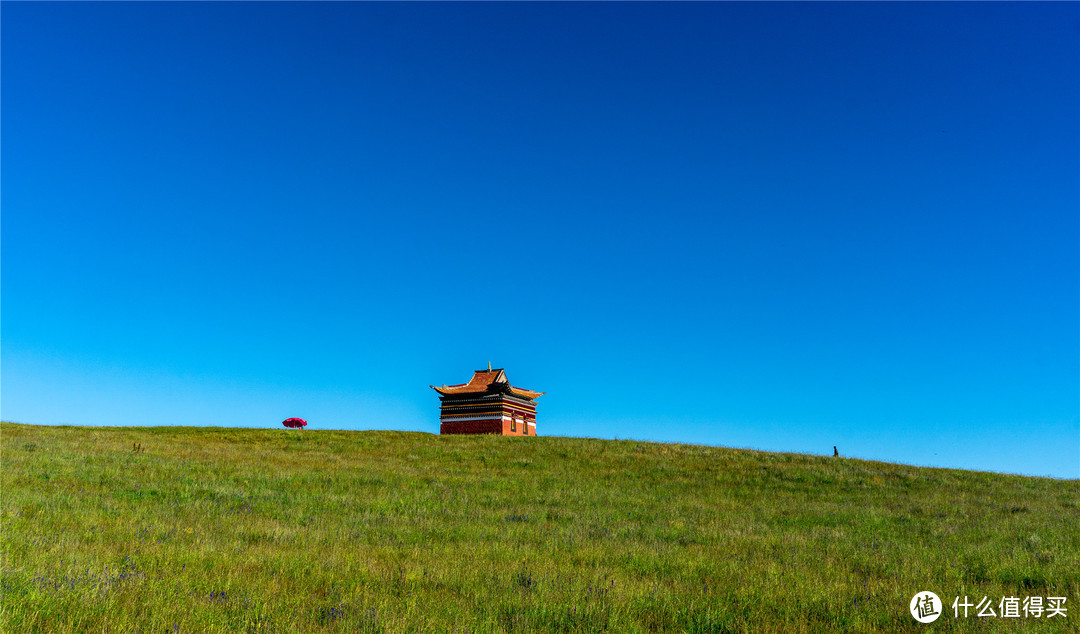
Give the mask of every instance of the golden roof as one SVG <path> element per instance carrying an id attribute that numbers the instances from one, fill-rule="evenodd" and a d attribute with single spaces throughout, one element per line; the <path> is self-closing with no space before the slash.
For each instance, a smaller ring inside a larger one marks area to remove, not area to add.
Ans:
<path id="1" fill-rule="evenodd" d="M 477 370 L 468 383 L 455 385 L 429 386 L 442 395 L 485 393 L 495 384 L 508 383 L 505 373 L 502 369 Z M 511 393 L 518 396 L 531 399 L 536 398 L 546 393 L 510 386 Z"/>

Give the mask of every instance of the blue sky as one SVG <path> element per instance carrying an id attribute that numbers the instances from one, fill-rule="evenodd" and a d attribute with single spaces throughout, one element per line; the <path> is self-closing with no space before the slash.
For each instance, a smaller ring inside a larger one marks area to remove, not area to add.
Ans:
<path id="1" fill-rule="evenodd" d="M 984 3 L 581 3 L 2 3 L 1 287 L 0 416 L 37 424 L 279 426 L 284 417 L 302 416 L 317 428 L 438 430 L 436 384 L 463 382 L 490 361 L 520 386 L 541 390 L 539 434 L 629 438 L 830 454 L 904 463 L 1080 478 L 1080 226 L 1080 4 Z"/>

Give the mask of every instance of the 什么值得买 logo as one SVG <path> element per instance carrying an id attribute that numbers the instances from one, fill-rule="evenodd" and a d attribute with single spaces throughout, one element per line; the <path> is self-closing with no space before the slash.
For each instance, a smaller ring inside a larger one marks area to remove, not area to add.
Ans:
<path id="1" fill-rule="evenodd" d="M 915 620 L 921 623 L 930 623 L 938 619 L 942 611 L 942 604 L 940 598 L 934 592 L 926 591 L 921 591 L 914 596 L 911 601 L 909 607 L 911 613 Z"/>

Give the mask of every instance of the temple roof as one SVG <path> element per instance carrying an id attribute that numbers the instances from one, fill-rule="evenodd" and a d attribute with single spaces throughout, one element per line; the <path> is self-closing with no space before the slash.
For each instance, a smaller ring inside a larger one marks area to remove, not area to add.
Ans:
<path id="1" fill-rule="evenodd" d="M 538 392 L 521 388 L 510 386 L 503 369 L 476 370 L 471 380 L 465 384 L 453 385 L 429 386 L 442 395 L 477 394 L 499 391 L 505 385 L 513 395 L 525 398 L 534 399 L 546 393 Z"/>

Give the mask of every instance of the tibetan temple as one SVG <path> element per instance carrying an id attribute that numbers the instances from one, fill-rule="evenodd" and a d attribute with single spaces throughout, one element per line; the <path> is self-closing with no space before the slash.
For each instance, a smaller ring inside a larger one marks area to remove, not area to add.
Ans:
<path id="1" fill-rule="evenodd" d="M 492 369 L 475 371 L 471 380 L 465 384 L 446 386 L 430 386 L 441 396 L 440 434 L 491 434 L 525 436 L 536 436 L 536 399 L 545 393 L 510 386 L 503 369 Z"/>

